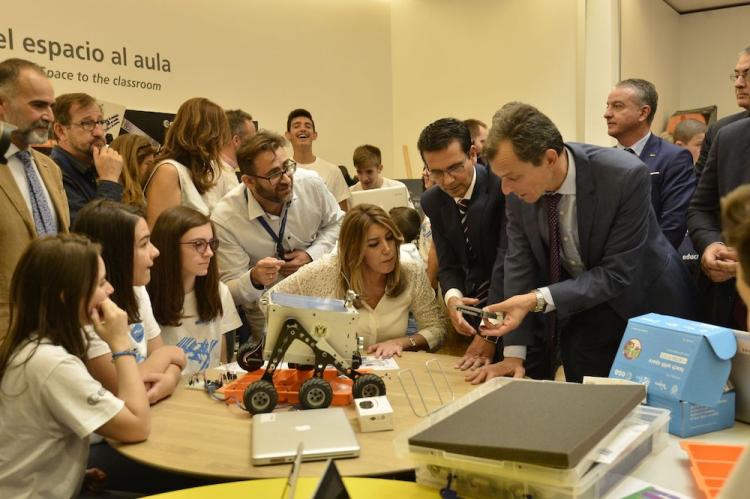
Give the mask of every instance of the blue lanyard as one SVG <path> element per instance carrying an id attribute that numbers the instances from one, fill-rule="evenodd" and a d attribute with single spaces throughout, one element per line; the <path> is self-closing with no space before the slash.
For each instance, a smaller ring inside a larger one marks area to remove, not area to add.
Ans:
<path id="1" fill-rule="evenodd" d="M 271 237 L 276 246 L 276 257 L 283 260 L 285 251 L 283 245 L 283 239 L 287 220 L 288 208 L 288 202 L 282 207 L 281 222 L 278 236 L 273 230 L 262 215 L 257 217 L 257 219 L 261 225 Z"/>

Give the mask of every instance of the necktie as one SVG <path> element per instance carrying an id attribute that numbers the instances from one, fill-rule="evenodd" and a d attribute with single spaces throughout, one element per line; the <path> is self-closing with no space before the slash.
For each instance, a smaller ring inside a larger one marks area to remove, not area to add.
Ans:
<path id="1" fill-rule="evenodd" d="M 623 150 L 637 156 L 636 152 L 631 148 L 629 147 L 627 147 Z"/>
<path id="2" fill-rule="evenodd" d="M 37 234 L 40 236 L 47 234 L 53 235 L 57 233 L 50 207 L 44 194 L 44 190 L 39 177 L 35 171 L 35 167 L 31 160 L 31 153 L 27 150 L 17 152 L 16 155 L 24 165 L 24 171 L 28 184 L 30 201 L 32 214 Z"/>
<path id="3" fill-rule="evenodd" d="M 546 196 L 547 202 L 548 239 L 549 243 L 549 266 L 548 271 L 550 285 L 560 281 L 561 268 L 560 263 L 560 251 L 559 202 L 561 198 L 561 194 L 554 193 Z M 548 353 L 550 357 L 550 362 L 551 374 L 554 375 L 557 365 L 557 361 L 559 349 L 557 321 L 556 318 L 556 312 L 553 311 L 546 314 L 545 320 Z"/>
<path id="4" fill-rule="evenodd" d="M 472 256 L 472 249 L 469 240 L 467 215 L 469 206 L 469 199 L 459 199 L 456 203 L 458 210 L 464 236 L 466 246 L 467 254 L 470 259 Z"/>

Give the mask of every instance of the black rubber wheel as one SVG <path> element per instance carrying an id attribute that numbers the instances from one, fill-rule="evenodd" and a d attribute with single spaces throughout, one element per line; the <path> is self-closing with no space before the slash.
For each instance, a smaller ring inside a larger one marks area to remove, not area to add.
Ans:
<path id="1" fill-rule="evenodd" d="M 278 399 L 278 394 L 272 383 L 264 380 L 260 380 L 252 383 L 246 388 L 243 396 L 243 400 L 246 410 L 252 414 L 267 413 L 271 412 L 276 406 Z"/>
<path id="2" fill-rule="evenodd" d="M 263 350 L 263 343 L 261 342 L 257 343 L 247 342 L 239 347 L 237 361 L 239 366 L 246 371 L 251 372 L 258 370 L 263 366 L 263 360 L 262 356 Z"/>
<path id="3" fill-rule="evenodd" d="M 321 378 L 314 377 L 307 380 L 301 385 L 299 393 L 300 403 L 304 409 L 319 409 L 329 407 L 332 401 L 333 396 L 333 392 L 332 388 L 328 382 Z"/>
<path id="4" fill-rule="evenodd" d="M 385 384 L 381 377 L 374 374 L 368 374 L 370 373 L 359 376 L 354 382 L 353 391 L 354 398 L 366 398 L 386 395 L 386 389 Z"/>

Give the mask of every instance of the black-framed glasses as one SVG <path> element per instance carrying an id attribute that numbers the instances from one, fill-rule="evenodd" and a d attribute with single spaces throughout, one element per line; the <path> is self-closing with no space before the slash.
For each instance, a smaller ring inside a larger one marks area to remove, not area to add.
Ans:
<path id="1" fill-rule="evenodd" d="M 192 245 L 195 250 L 200 254 L 204 254 L 209 246 L 212 252 L 216 252 L 219 246 L 219 240 L 215 238 L 209 239 L 211 240 L 199 239 L 185 242 L 181 242 L 178 244 L 185 245 Z"/>
<path id="2" fill-rule="evenodd" d="M 286 174 L 291 177 L 295 172 L 297 167 L 297 163 L 292 159 L 288 159 L 283 162 L 280 169 L 274 171 L 267 176 L 255 175 L 251 174 L 250 176 L 263 179 L 268 181 L 269 183 L 273 184 L 279 181 L 282 175 Z"/>
<path id="3" fill-rule="evenodd" d="M 78 123 L 73 123 L 71 124 L 81 128 L 86 131 L 93 131 L 99 125 L 102 129 L 106 128 L 107 121 L 101 119 L 99 120 L 84 120 Z"/>
<path id="4" fill-rule="evenodd" d="M 729 79 L 733 82 L 734 82 L 741 77 L 745 80 L 746 83 L 748 83 L 748 70 L 745 70 L 745 71 L 737 73 L 733 73 L 729 75 Z"/>
<path id="5" fill-rule="evenodd" d="M 459 164 L 455 164 L 451 166 L 445 170 L 436 170 L 428 169 L 429 176 L 432 181 L 436 182 L 443 180 L 445 173 L 455 179 L 464 170 L 466 163 L 466 160 Z"/>

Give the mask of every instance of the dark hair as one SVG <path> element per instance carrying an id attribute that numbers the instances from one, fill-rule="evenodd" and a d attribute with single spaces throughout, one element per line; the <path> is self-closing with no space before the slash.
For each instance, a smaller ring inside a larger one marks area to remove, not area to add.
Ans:
<path id="1" fill-rule="evenodd" d="M 540 165 L 546 151 L 551 148 L 561 155 L 564 146 L 561 134 L 552 121 L 545 115 L 533 106 L 518 102 L 511 102 L 506 104 L 494 114 L 492 125 L 483 152 L 486 158 L 491 162 L 498 153 L 500 142 L 508 139 L 511 143 L 515 154 L 522 162 L 529 162 L 536 166 Z"/>
<path id="2" fill-rule="evenodd" d="M 229 110 L 225 112 L 228 122 L 229 129 L 232 136 L 237 135 L 241 136 L 245 122 L 246 121 L 253 121 L 252 116 L 248 113 L 239 109 L 235 110 Z"/>
<path id="3" fill-rule="evenodd" d="M 80 318 L 82 301 L 86 306 L 98 283 L 98 264 L 99 246 L 82 236 L 74 234 L 61 234 L 57 236 L 49 236 L 33 240 L 22 255 L 15 269 L 10 285 L 10 329 L 0 345 L 0 382 L 7 371 L 12 355 L 28 341 L 36 343 L 37 347 L 44 339 L 63 348 L 70 354 L 83 359 L 88 347 L 88 339 L 83 332 Z M 28 362 L 33 353 L 22 362 Z"/>
<path id="4" fill-rule="evenodd" d="M 35 63 L 24 59 L 16 58 L 10 58 L 0 62 L 0 95 L 13 96 L 17 91 L 17 85 L 19 76 L 22 70 L 27 69 L 34 71 L 46 77 L 46 75 L 42 67 Z"/>
<path id="5" fill-rule="evenodd" d="M 102 246 L 102 255 L 107 271 L 108 280 L 114 289 L 111 299 L 128 314 L 128 319 L 130 323 L 140 322 L 139 307 L 133 288 L 134 256 L 135 246 L 135 227 L 139 220 L 143 218 L 143 212 L 139 208 L 105 199 L 96 199 L 83 207 L 79 212 L 71 228 L 73 232 L 84 234 Z"/>
<path id="6" fill-rule="evenodd" d="M 658 102 L 658 94 L 653 84 L 647 80 L 641 79 L 626 79 L 617 83 L 616 87 L 628 87 L 634 90 L 638 98 L 640 105 L 648 105 L 650 108 L 650 112 L 647 118 L 647 122 L 651 124 L 655 116 Z"/>
<path id="7" fill-rule="evenodd" d="M 410 243 L 419 237 L 421 222 L 419 214 L 415 209 L 408 207 L 394 207 L 389 211 L 389 215 L 401 233 L 405 242 L 409 242 Z"/>
<path id="8" fill-rule="evenodd" d="M 80 108 L 87 107 L 93 104 L 97 104 L 96 99 L 88 94 L 84 93 L 69 93 L 57 96 L 53 108 L 55 118 L 55 122 L 66 126 L 71 124 L 71 110 L 75 104 Z"/>
<path id="9" fill-rule="evenodd" d="M 284 147 L 287 142 L 285 138 L 272 132 L 266 131 L 261 131 L 249 139 L 243 142 L 237 151 L 237 160 L 240 171 L 244 175 L 254 175 L 256 171 L 254 162 L 257 156 L 263 152 L 269 151 L 274 152 L 278 149 Z"/>
<path id="10" fill-rule="evenodd" d="M 353 156 L 353 162 L 355 169 L 366 166 L 380 166 L 382 163 L 382 157 L 380 149 L 375 146 L 368 144 L 357 147 L 354 151 Z"/>
<path id="11" fill-rule="evenodd" d="M 469 130 L 473 142 L 479 134 L 480 127 L 487 129 L 487 125 L 480 120 L 476 119 L 467 119 L 463 121 Z"/>
<path id="12" fill-rule="evenodd" d="M 208 217 L 189 207 L 177 206 L 164 211 L 158 218 L 153 228 L 151 240 L 163 256 L 154 262 L 151 280 L 147 286 L 155 318 L 160 325 L 171 326 L 180 326 L 185 295 L 182 278 L 182 267 L 180 238 L 190 229 L 210 224 L 215 238 L 215 227 Z M 219 285 L 219 272 L 215 256 L 210 259 L 207 276 L 196 276 L 195 292 L 198 314 L 201 321 L 210 321 L 223 314 Z"/>
<path id="13" fill-rule="evenodd" d="M 472 144 L 471 134 L 467 126 L 460 120 L 453 118 L 442 118 L 430 124 L 422 130 L 419 137 L 417 146 L 424 161 L 424 152 L 431 152 L 442 151 L 451 145 L 454 141 L 458 141 L 463 152 L 467 155 L 469 155 Z"/>
<path id="14" fill-rule="evenodd" d="M 295 118 L 302 117 L 308 118 L 312 122 L 313 131 L 315 131 L 315 123 L 310 112 L 305 109 L 299 108 L 291 111 L 288 116 L 287 120 L 286 129 L 288 133 L 291 129 L 292 122 Z"/>
<path id="15" fill-rule="evenodd" d="M 187 100 L 180 106 L 173 122 L 167 131 L 164 141 L 164 145 L 157 158 L 157 162 L 169 159 L 174 159 L 188 168 L 192 180 L 199 194 L 203 194 L 215 184 L 216 175 L 212 163 L 218 168 L 221 161 L 221 150 L 230 140 L 228 123 L 226 115 L 222 108 L 208 99 L 198 97 Z"/>
<path id="16" fill-rule="evenodd" d="M 689 142 L 696 134 L 705 133 L 707 127 L 704 123 L 694 119 L 686 119 L 677 124 L 674 130 L 673 137 L 673 141 L 675 142 L 679 141 L 685 143 Z"/>
<path id="17" fill-rule="evenodd" d="M 746 284 L 750 286 L 750 185 L 746 184 L 738 187 L 721 199 L 722 217 L 722 231 L 724 239 L 728 245 L 736 249 Z"/>

